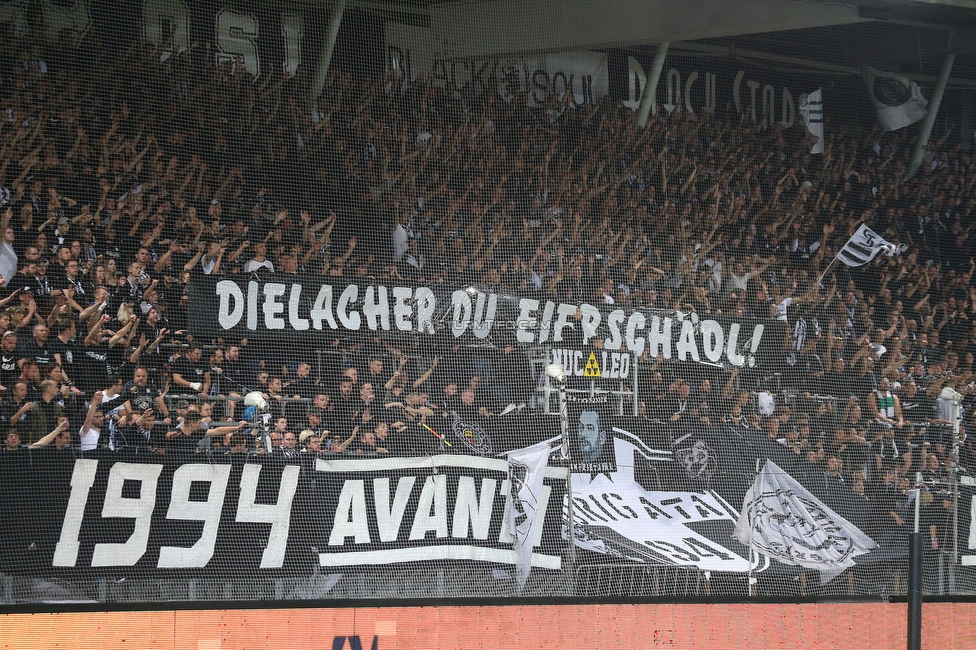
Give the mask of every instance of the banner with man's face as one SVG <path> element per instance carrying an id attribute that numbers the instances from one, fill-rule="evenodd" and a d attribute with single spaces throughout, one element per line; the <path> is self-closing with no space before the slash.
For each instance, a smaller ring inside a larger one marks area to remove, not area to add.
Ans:
<path id="1" fill-rule="evenodd" d="M 612 472 L 616 470 L 614 453 L 612 447 L 612 433 L 609 427 L 609 418 L 607 394 L 590 397 L 569 394 L 568 399 L 568 408 L 570 443 L 570 462 L 572 471 L 581 473 Z"/>

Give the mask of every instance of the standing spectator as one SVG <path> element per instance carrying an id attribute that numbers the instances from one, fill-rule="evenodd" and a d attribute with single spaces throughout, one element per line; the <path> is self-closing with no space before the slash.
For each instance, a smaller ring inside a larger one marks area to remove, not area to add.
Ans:
<path id="1" fill-rule="evenodd" d="M 208 397 L 211 384 L 210 366 L 202 360 L 202 345 L 194 341 L 189 347 L 185 354 L 178 359 L 173 367 L 173 382 L 177 388 L 188 392 L 192 391 L 201 397 Z"/>
<path id="2" fill-rule="evenodd" d="M 92 396 L 85 420 L 79 431 L 79 450 L 83 452 L 93 450 L 98 447 L 102 429 L 104 424 L 105 415 L 100 408 L 103 398 L 103 392 L 97 392 Z"/>
<path id="3" fill-rule="evenodd" d="M 274 273 L 275 269 L 273 263 L 267 259 L 267 245 L 263 242 L 258 242 L 252 245 L 252 258 L 244 265 L 244 271 L 248 273 L 263 271 Z"/>
<path id="4" fill-rule="evenodd" d="M 13 381 L 19 378 L 21 371 L 18 362 L 22 357 L 18 351 L 17 342 L 17 336 L 15 332 L 8 330 L 2 334 L 0 341 L 0 384 L 5 387 L 9 388 Z"/>
<path id="5" fill-rule="evenodd" d="M 18 270 L 18 256 L 14 249 L 13 244 L 15 240 L 15 233 L 14 229 L 10 224 L 11 218 L 13 214 L 12 208 L 7 207 L 0 222 L 0 277 L 4 286 L 13 283 Z"/>
<path id="6" fill-rule="evenodd" d="M 162 424 L 168 425 L 171 423 L 168 407 L 159 389 L 149 381 L 149 376 L 147 368 L 140 366 L 133 371 L 133 379 L 124 385 L 122 392 L 125 402 L 125 412 L 129 414 L 142 414 L 151 409 L 157 410 L 163 417 Z"/>
<path id="7" fill-rule="evenodd" d="M 46 367 L 54 358 L 47 341 L 50 334 L 50 330 L 46 325 L 38 324 L 33 327 L 32 332 L 32 337 L 23 342 L 20 352 L 21 358 L 29 359 L 33 359 L 39 367 Z"/>
<path id="8" fill-rule="evenodd" d="M 31 424 L 30 436 L 28 444 L 32 444 L 48 433 L 56 426 L 63 409 L 62 405 L 58 403 L 59 392 L 57 384 L 49 379 L 40 383 L 40 399 L 36 402 L 32 411 L 33 416 Z"/>
<path id="9" fill-rule="evenodd" d="M 28 431 L 33 429 L 33 410 L 36 402 L 28 399 L 28 393 L 27 384 L 18 378 L 8 386 L 9 394 L 9 399 L 0 404 L 0 422 L 6 427 L 15 427 L 19 430 Z"/>

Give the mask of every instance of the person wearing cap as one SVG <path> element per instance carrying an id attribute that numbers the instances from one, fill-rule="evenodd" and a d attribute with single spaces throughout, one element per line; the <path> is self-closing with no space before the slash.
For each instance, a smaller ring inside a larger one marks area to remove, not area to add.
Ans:
<path id="1" fill-rule="evenodd" d="M 799 456 L 804 455 L 805 451 L 802 441 L 800 437 L 799 426 L 786 426 L 784 434 L 776 438 L 776 442 Z"/>
<path id="2" fill-rule="evenodd" d="M 57 220 L 57 224 L 53 237 L 54 241 L 52 247 L 55 251 L 65 247 L 70 248 L 70 246 L 65 246 L 66 242 L 70 245 L 70 235 L 71 221 L 65 216 L 60 216 Z"/>

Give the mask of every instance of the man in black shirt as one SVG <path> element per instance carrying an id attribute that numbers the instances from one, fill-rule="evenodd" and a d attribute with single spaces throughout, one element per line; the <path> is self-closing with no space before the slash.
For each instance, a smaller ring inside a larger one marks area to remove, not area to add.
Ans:
<path id="1" fill-rule="evenodd" d="M 63 375 L 66 380 L 74 381 L 73 375 L 75 355 L 74 339 L 78 330 L 74 321 L 67 319 L 58 319 L 54 325 L 55 338 L 48 342 L 48 348 L 52 355 L 53 360 L 61 366 Z"/>
<path id="2" fill-rule="evenodd" d="M 202 423 L 200 414 L 195 411 L 188 411 L 184 422 L 180 424 L 173 430 L 166 433 L 165 438 L 169 450 L 182 453 L 196 453 L 203 438 L 217 437 L 221 438 L 227 434 L 237 432 L 250 425 L 244 421 L 234 425 L 214 428 L 210 428 Z"/>
<path id="3" fill-rule="evenodd" d="M 0 384 L 5 387 L 9 388 L 14 381 L 18 379 L 21 371 L 17 363 L 21 357 L 17 350 L 17 335 L 12 331 L 5 331 L 0 340 Z"/>
<path id="4" fill-rule="evenodd" d="M 843 358 L 837 357 L 833 362 L 832 369 L 825 373 L 824 380 L 824 387 L 828 394 L 841 399 L 845 400 L 853 395 L 853 388 L 850 374 L 846 369 L 846 364 Z"/>
<path id="5" fill-rule="evenodd" d="M 340 435 L 346 436 L 353 428 L 353 422 L 358 410 L 359 401 L 354 395 L 353 390 L 354 384 L 349 378 L 343 377 L 339 386 L 339 393 L 337 399 L 333 401 L 334 425 Z"/>
<path id="6" fill-rule="evenodd" d="M 130 320 L 113 334 L 103 329 L 110 320 L 109 315 L 103 314 L 100 320 L 85 334 L 83 354 L 79 354 L 81 372 L 77 372 L 75 382 L 81 384 L 86 391 L 94 391 L 103 388 L 106 382 L 129 372 L 131 356 L 128 352 L 128 344 L 134 334 L 135 315 L 130 315 Z"/>
<path id="7" fill-rule="evenodd" d="M 62 415 L 63 408 L 57 399 L 59 395 L 57 384 L 53 381 L 46 380 L 40 383 L 41 394 L 40 399 L 36 401 L 32 410 L 34 415 L 28 444 L 32 444 L 47 434 L 57 426 L 58 418 Z"/>
<path id="8" fill-rule="evenodd" d="M 68 260 L 61 271 L 56 265 L 52 267 L 52 272 L 49 282 L 54 296 L 63 295 L 74 303 L 73 307 L 83 304 L 87 305 L 93 292 L 92 288 L 81 273 L 78 261 L 74 260 Z"/>
<path id="9" fill-rule="evenodd" d="M 208 397 L 211 381 L 209 364 L 201 362 L 202 352 L 202 346 L 194 341 L 190 346 L 187 352 L 177 360 L 173 367 L 173 381 L 179 391 L 185 393 L 193 392 L 202 397 Z"/>
<path id="10" fill-rule="evenodd" d="M 50 331 L 46 325 L 38 324 L 33 327 L 32 338 L 22 342 L 20 354 L 24 358 L 34 358 L 39 367 L 46 369 L 47 365 L 53 360 L 53 356 L 47 341 L 49 337 Z"/>
<path id="11" fill-rule="evenodd" d="M 113 450 L 126 449 L 131 452 L 136 453 L 147 451 L 155 453 L 162 444 L 165 438 L 166 429 L 164 424 L 157 422 L 155 411 L 151 406 L 140 413 L 134 415 L 134 420 L 130 425 L 113 429 L 110 439 L 110 446 Z"/>
<path id="12" fill-rule="evenodd" d="M 135 369 L 132 380 L 126 384 L 121 392 L 125 399 L 125 412 L 136 417 L 151 409 L 157 410 L 163 417 L 162 423 L 166 425 L 171 424 L 168 408 L 158 388 L 149 382 L 147 368 L 140 366 Z"/>
<path id="13" fill-rule="evenodd" d="M 289 395 L 296 395 L 306 399 L 312 399 L 315 395 L 318 388 L 311 376 L 311 365 L 306 362 L 302 362 L 298 364 L 295 379 L 285 384 L 284 388 L 284 392 Z"/>
<path id="14" fill-rule="evenodd" d="M 38 366 L 36 362 L 32 357 L 21 361 L 20 366 L 21 371 L 18 378 L 26 384 L 28 401 L 37 401 L 40 397 L 39 385 L 40 377 Z"/>
<path id="15" fill-rule="evenodd" d="M 367 382 L 361 385 L 359 399 L 357 403 L 356 410 L 354 417 L 354 424 L 359 424 L 371 426 L 370 422 L 383 408 L 382 402 L 377 404 L 374 390 L 372 384 Z M 362 431 L 366 430 L 364 426 Z"/>
<path id="16" fill-rule="evenodd" d="M 19 431 L 15 429 L 9 429 L 6 434 L 4 446 L 0 450 L 5 453 L 12 453 L 24 450 L 24 447 L 21 443 Z"/>
<path id="17" fill-rule="evenodd" d="M 235 387 L 232 391 L 237 392 L 248 390 L 247 372 L 241 357 L 240 346 L 236 345 L 229 345 L 225 353 L 222 367 L 222 376 L 230 380 Z"/>
<path id="18" fill-rule="evenodd" d="M 0 423 L 5 427 L 15 427 L 21 430 L 28 430 L 32 429 L 33 406 L 34 402 L 28 399 L 28 391 L 26 383 L 17 379 L 7 385 L 10 391 L 11 399 L 0 404 Z"/>
<path id="19" fill-rule="evenodd" d="M 14 278 L 8 279 L 4 286 L 3 297 L 7 297 L 17 291 L 22 292 L 18 295 L 32 294 L 36 285 L 34 278 L 35 270 L 35 262 L 31 260 L 25 260 L 20 263 L 20 269 Z M 33 294 L 29 296 L 33 300 Z"/>

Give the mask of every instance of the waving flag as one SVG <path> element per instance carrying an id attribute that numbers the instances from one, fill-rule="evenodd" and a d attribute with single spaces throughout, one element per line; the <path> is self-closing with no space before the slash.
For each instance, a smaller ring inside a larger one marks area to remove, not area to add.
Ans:
<path id="1" fill-rule="evenodd" d="M 897 130 L 923 119 L 927 114 L 927 100 L 922 96 L 919 86 L 913 81 L 901 76 L 886 72 L 864 65 L 863 72 L 879 121 L 887 131 Z"/>
<path id="2" fill-rule="evenodd" d="M 848 266 L 857 267 L 868 263 L 880 252 L 892 258 L 908 249 L 906 244 L 894 244 L 886 240 L 865 225 L 863 223 L 837 255 L 838 259 Z"/>
<path id="3" fill-rule="evenodd" d="M 876 544 L 858 528 L 832 510 L 772 461 L 768 460 L 746 495 L 735 530 L 735 536 L 741 542 L 781 563 L 820 571 L 823 581 L 827 582 L 855 564 L 855 558 L 875 548 Z"/>
<path id="4" fill-rule="evenodd" d="M 811 149 L 810 153 L 815 154 L 823 153 L 824 149 L 823 102 L 822 97 L 822 89 L 818 88 L 817 90 L 807 95 L 799 105 L 799 112 L 803 119 L 808 132 L 816 137 L 817 141 Z"/>
<path id="5" fill-rule="evenodd" d="M 548 441 L 508 453 L 510 495 L 508 521 L 509 531 L 514 539 L 513 543 L 516 556 L 516 572 L 520 590 L 524 585 L 530 572 L 535 527 L 543 523 L 536 518 L 543 486 L 543 481 L 551 449 Z"/>

